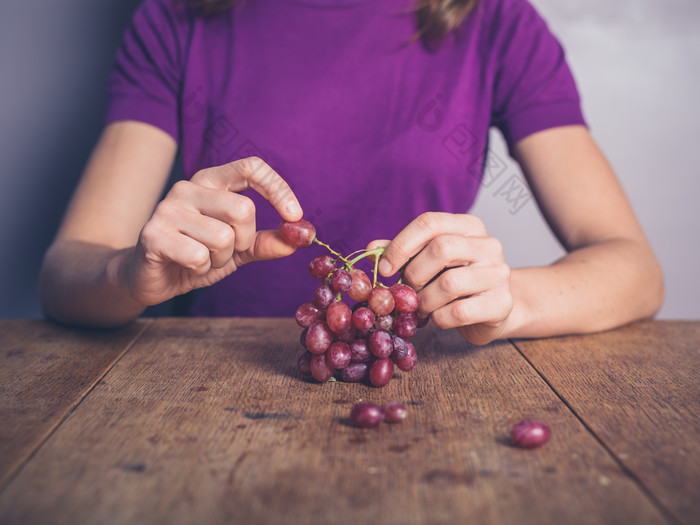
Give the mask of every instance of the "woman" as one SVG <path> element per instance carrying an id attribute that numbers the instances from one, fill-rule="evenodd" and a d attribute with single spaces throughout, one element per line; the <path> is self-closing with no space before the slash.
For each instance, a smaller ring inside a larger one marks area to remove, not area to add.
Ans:
<path id="1" fill-rule="evenodd" d="M 195 7 L 175 0 L 146 0 L 138 11 L 120 49 L 110 85 L 106 125 L 57 236 L 45 259 L 40 285 L 46 316 L 68 323 L 114 326 L 133 320 L 147 306 L 204 287 L 191 310 L 192 315 L 289 316 L 310 294 L 313 284 L 302 275 L 314 251 L 296 254 L 274 229 L 280 220 L 312 219 L 324 241 L 351 252 L 373 239 L 389 238 L 380 270 L 387 277 L 407 263 L 405 280 L 421 292 L 421 313 L 442 328 L 456 327 L 466 339 L 480 345 L 501 337 L 537 337 L 602 330 L 655 314 L 663 298 L 663 283 L 658 263 L 615 176 L 585 127 L 577 91 L 560 45 L 527 0 L 463 0 L 450 3 L 426 0 L 413 7 L 404 0 L 250 0 L 240 3 L 200 0 Z M 490 125 L 499 128 L 525 174 L 540 208 L 569 254 L 548 267 L 509 269 L 498 240 L 490 237 L 480 219 L 467 213 L 479 188 Z M 159 201 L 178 148 L 188 180 L 179 182 Z"/>

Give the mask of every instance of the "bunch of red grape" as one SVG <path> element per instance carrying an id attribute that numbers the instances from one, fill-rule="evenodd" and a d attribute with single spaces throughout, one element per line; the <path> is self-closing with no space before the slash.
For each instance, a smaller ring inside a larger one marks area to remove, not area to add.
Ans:
<path id="1" fill-rule="evenodd" d="M 300 341 L 305 350 L 298 360 L 297 367 L 300 373 L 313 376 L 317 381 L 325 382 L 337 375 L 345 382 L 358 382 L 368 379 L 374 387 L 384 387 L 390 382 L 396 366 L 403 371 L 411 371 L 418 361 L 415 347 L 408 341 L 427 320 L 418 318 L 419 297 L 414 289 L 400 282 L 388 287 L 377 281 L 377 263 L 385 248 L 355 252 L 355 258 L 344 257 L 316 238 L 314 225 L 303 219 L 295 223 L 281 222 L 280 231 L 287 241 L 301 247 L 316 243 L 325 247 L 332 253 L 315 257 L 309 264 L 310 275 L 320 281 L 311 300 L 301 305 L 295 313 L 296 322 L 303 328 Z M 356 262 L 371 255 L 376 258 L 372 281 L 363 270 L 354 267 Z M 344 293 L 355 303 L 352 307 L 344 299 Z"/>

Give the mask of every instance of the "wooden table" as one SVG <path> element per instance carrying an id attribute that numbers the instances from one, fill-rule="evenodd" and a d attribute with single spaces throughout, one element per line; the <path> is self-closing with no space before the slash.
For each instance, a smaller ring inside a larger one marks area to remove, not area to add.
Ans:
<path id="1" fill-rule="evenodd" d="M 40 321 L 0 321 L 0 524 L 23 524 L 336 523 L 427 524 L 688 524 L 700 522 L 700 322 L 644 322 L 603 334 L 529 341 L 502 341 L 483 347 L 472 347 L 455 332 L 425 328 L 415 339 L 421 360 L 411 373 L 400 373 L 383 389 L 341 382 L 320 384 L 301 379 L 295 370 L 299 330 L 291 319 L 159 319 L 140 321 L 120 331 L 71 330 Z M 352 427 L 347 420 L 351 406 L 360 399 L 381 403 L 394 399 L 408 404 L 409 416 L 405 423 L 365 430 Z M 509 445 L 510 426 L 522 418 L 539 418 L 550 425 L 553 439 L 541 449 L 523 450 Z"/>

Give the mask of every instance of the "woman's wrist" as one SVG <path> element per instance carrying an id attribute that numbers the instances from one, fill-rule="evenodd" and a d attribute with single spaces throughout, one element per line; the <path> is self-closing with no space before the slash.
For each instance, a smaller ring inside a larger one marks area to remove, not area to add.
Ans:
<path id="1" fill-rule="evenodd" d="M 536 305 L 531 300 L 531 295 L 523 290 L 527 289 L 526 282 L 528 277 L 527 274 L 529 269 L 513 269 L 511 272 L 511 292 L 513 304 L 510 314 L 505 318 L 501 339 L 509 338 L 528 337 L 528 328 L 537 324 L 537 314 Z"/>
<path id="2" fill-rule="evenodd" d="M 652 252 L 642 243 L 631 240 L 614 240 L 593 245 L 571 252 L 550 266 L 515 269 L 511 274 L 511 291 L 513 299 L 513 308 L 503 332 L 503 337 L 532 338 L 595 332 L 610 329 L 652 315 L 659 307 L 663 293 L 663 285 L 661 275 Z"/>
<path id="3" fill-rule="evenodd" d="M 129 250 L 115 250 L 104 246 L 78 241 L 59 241 L 49 251 L 42 270 L 41 286 L 42 304 L 46 316 L 59 322 L 70 324 L 106 327 L 115 327 L 125 325 L 140 315 L 145 307 L 137 303 L 130 294 L 124 271 L 125 264 L 129 257 Z"/>

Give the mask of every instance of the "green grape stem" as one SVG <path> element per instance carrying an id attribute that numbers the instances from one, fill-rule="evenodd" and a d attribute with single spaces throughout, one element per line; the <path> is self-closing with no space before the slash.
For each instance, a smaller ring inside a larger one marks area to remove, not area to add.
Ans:
<path id="1" fill-rule="evenodd" d="M 373 269 L 373 288 L 376 287 L 377 281 L 378 265 L 380 257 L 376 255 L 375 259 L 375 263 Z"/>
<path id="2" fill-rule="evenodd" d="M 378 247 L 371 250 L 365 250 L 347 263 L 351 267 L 360 260 L 369 256 L 375 256 L 375 265 L 378 264 L 378 261 L 382 254 L 386 251 L 386 247 Z"/>
<path id="3" fill-rule="evenodd" d="M 358 250 L 349 255 L 351 256 L 357 254 L 353 259 L 349 260 L 349 256 L 345 257 L 341 254 L 331 248 L 328 244 L 324 243 L 315 237 L 313 241 L 315 243 L 326 248 L 330 253 L 337 257 L 345 263 L 345 268 L 350 271 L 357 262 L 367 257 L 371 256 L 375 257 L 373 272 L 373 287 L 377 285 L 378 264 L 379 260 L 386 250 L 386 247 L 379 247 L 369 250 Z"/>
<path id="4" fill-rule="evenodd" d="M 347 258 L 343 257 L 340 253 L 332 249 L 328 244 L 324 243 L 321 241 L 316 237 L 314 237 L 313 242 L 324 247 L 332 254 L 347 263 Z"/>
<path id="5" fill-rule="evenodd" d="M 369 256 L 375 256 L 375 263 L 373 269 L 373 287 L 377 285 L 378 263 L 381 257 L 387 249 L 384 247 L 379 247 L 371 250 L 365 250 L 364 252 L 357 256 L 348 263 L 350 267 L 360 260 Z"/>

